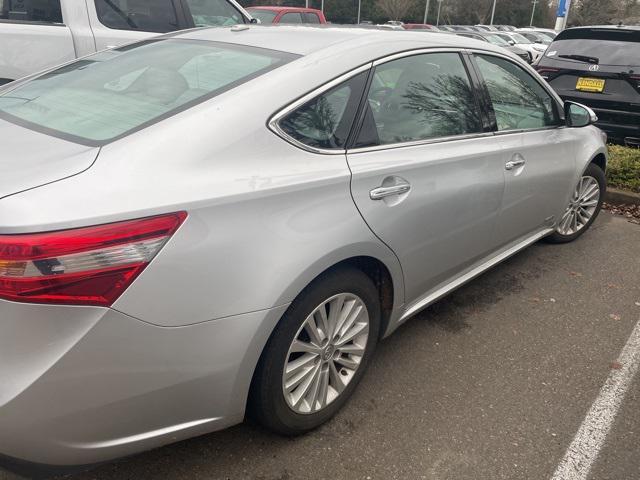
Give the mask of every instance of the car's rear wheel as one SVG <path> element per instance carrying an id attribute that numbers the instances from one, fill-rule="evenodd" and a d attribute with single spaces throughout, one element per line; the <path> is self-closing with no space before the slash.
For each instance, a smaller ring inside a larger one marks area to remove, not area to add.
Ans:
<path id="1" fill-rule="evenodd" d="M 250 413 L 264 426 L 279 433 L 289 435 L 301 434 L 317 427 L 331 418 L 348 400 L 365 371 L 377 343 L 380 321 L 380 308 L 377 289 L 369 277 L 357 269 L 347 268 L 328 273 L 308 286 L 291 305 L 274 331 L 263 353 L 253 381 L 250 399 Z"/>
<path id="2" fill-rule="evenodd" d="M 547 238 L 554 243 L 563 243 L 573 241 L 581 235 L 589 228 L 600 212 L 606 189 L 606 180 L 605 175 L 601 168 L 597 165 L 592 163 L 588 167 L 577 183 L 569 203 L 553 234 Z"/>

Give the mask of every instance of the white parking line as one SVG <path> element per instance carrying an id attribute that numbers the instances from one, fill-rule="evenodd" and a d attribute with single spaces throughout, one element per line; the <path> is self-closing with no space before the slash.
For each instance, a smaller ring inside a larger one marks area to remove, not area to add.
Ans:
<path id="1" fill-rule="evenodd" d="M 586 480 L 590 470 L 604 444 L 607 435 L 613 423 L 627 391 L 640 365 L 640 320 L 634 328 L 619 356 L 616 365 L 619 369 L 613 369 L 609 375 L 606 381 L 575 436 L 564 457 L 550 480 Z"/>

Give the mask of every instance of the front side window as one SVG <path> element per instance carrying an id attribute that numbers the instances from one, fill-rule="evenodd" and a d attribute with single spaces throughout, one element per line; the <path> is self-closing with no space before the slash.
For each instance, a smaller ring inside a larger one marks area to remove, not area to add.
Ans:
<path id="1" fill-rule="evenodd" d="M 315 148 L 328 149 L 343 149 L 351 130 L 366 81 L 366 73 L 362 73 L 327 91 L 310 101 L 304 104 L 280 120 L 279 126 L 282 131 L 299 142 Z"/>
<path id="2" fill-rule="evenodd" d="M 519 66 L 505 59 L 486 55 L 476 55 L 476 62 L 487 87 L 495 114 L 498 131 L 507 130 L 542 128 L 557 125 L 559 121 L 556 112 L 555 101 L 537 81 Z"/>
<path id="3" fill-rule="evenodd" d="M 229 3 L 225 0 L 185 0 L 196 27 L 221 26 L 236 25 L 234 24 L 244 23 L 244 16 Z"/>
<path id="4" fill-rule="evenodd" d="M 285 13 L 281 18 L 279 22 L 279 23 L 288 24 L 297 24 L 302 23 L 302 18 L 300 13 Z"/>
<path id="5" fill-rule="evenodd" d="M 363 125 L 356 146 L 360 147 L 391 144 L 482 132 L 481 116 L 477 104 L 467 73 L 460 56 L 456 53 L 433 53 L 406 57 L 386 63 L 376 67 L 368 95 Z"/>
<path id="6" fill-rule="evenodd" d="M 63 22 L 60 3 L 60 0 L 0 0 L 0 20 L 32 22 L 59 23 Z"/>
<path id="7" fill-rule="evenodd" d="M 173 31 L 179 28 L 175 9 L 172 0 L 95 0 L 96 11 L 99 21 L 105 26 L 112 29 L 127 30 L 135 30 L 162 33 Z"/>
<path id="8" fill-rule="evenodd" d="M 98 53 L 52 71 L 0 95 L 0 117 L 40 131 L 90 145 L 103 143 L 125 135 L 174 114 L 259 76 L 295 58 L 295 55 L 265 49 L 212 42 L 179 39 L 148 41 Z"/>

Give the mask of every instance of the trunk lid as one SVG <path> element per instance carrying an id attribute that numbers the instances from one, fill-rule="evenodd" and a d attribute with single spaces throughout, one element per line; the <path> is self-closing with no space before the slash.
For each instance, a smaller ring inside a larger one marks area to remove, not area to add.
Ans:
<path id="1" fill-rule="evenodd" d="M 100 148 L 78 144 L 31 130 L 7 121 L 0 119 L 0 142 L 2 146 L 0 153 L 0 199 L 27 190 L 71 176 L 82 172 L 90 167 L 96 158 Z"/>

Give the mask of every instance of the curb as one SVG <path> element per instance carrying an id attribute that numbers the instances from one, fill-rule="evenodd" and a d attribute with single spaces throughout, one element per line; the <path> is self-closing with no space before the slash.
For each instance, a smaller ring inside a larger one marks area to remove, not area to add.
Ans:
<path id="1" fill-rule="evenodd" d="M 605 201 L 609 203 L 620 204 L 627 204 L 640 205 L 640 194 L 632 192 L 608 187 L 605 196 Z"/>

